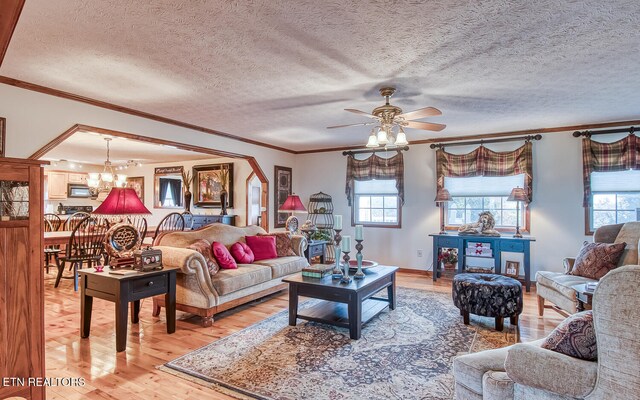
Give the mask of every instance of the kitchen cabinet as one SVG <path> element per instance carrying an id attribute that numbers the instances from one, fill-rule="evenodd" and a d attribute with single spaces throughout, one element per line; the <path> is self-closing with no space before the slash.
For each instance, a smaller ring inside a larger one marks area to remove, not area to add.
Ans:
<path id="1" fill-rule="evenodd" d="M 47 191 L 49 200 L 62 200 L 67 199 L 68 174 L 64 172 L 54 172 L 52 171 L 47 173 L 48 179 L 48 187 Z"/>
<path id="2" fill-rule="evenodd" d="M 68 183 L 79 184 L 87 184 L 88 174 L 82 173 L 68 173 Z"/>

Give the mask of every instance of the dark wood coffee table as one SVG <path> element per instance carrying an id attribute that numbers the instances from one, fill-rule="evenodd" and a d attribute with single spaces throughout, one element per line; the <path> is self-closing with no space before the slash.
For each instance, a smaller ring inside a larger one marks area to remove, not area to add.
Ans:
<path id="1" fill-rule="evenodd" d="M 361 336 L 362 325 L 367 322 L 387 307 L 392 310 L 396 308 L 395 281 L 397 267 L 385 266 L 379 266 L 366 269 L 366 277 L 361 280 L 354 280 L 347 284 L 343 284 L 329 276 L 321 279 L 305 277 L 299 274 L 282 280 L 289 283 L 289 325 L 295 326 L 298 318 L 343 327 L 349 328 L 351 339 L 358 340 Z M 302 310 L 303 314 L 298 313 L 298 304 L 299 296 L 314 298 L 324 300 L 313 306 Z M 372 297 L 378 292 L 387 287 L 387 298 Z"/>
<path id="2" fill-rule="evenodd" d="M 578 313 L 587 309 L 591 309 L 594 291 L 593 289 L 587 289 L 586 284 L 573 285 L 573 287 L 576 291 L 576 296 L 578 301 L 577 308 Z"/>

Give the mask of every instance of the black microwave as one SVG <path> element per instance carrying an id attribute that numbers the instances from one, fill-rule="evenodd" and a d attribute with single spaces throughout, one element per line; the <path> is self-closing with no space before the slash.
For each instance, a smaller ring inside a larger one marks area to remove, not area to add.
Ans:
<path id="1" fill-rule="evenodd" d="M 91 191 L 88 185 L 84 184 L 73 184 L 69 183 L 68 186 L 68 192 L 67 196 L 70 198 L 89 198 L 92 196 Z"/>

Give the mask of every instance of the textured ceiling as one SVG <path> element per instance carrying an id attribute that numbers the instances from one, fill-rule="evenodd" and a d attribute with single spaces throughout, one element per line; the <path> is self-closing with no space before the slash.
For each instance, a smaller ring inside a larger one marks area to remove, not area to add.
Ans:
<path id="1" fill-rule="evenodd" d="M 110 144 L 110 159 L 114 166 L 123 165 L 129 160 L 145 163 L 158 163 L 217 158 L 215 156 L 178 149 L 173 147 L 116 137 L 112 137 Z M 103 165 L 106 158 L 106 146 L 105 137 L 111 137 L 92 132 L 80 132 L 75 133 L 46 154 L 42 159 L 51 160 L 66 160 L 84 164 Z"/>
<path id="2" fill-rule="evenodd" d="M 376 89 L 386 83 L 399 87 L 392 102 L 407 111 L 426 106 L 438 107 L 444 114 L 430 121 L 449 125 L 442 133 L 408 130 L 408 141 L 427 138 L 640 118 L 638 106 L 640 98 L 640 8 L 637 1 L 483 1 L 447 0 L 433 1 L 275 0 L 247 1 L 69 0 L 65 1 L 29 0 L 25 6 L 0 72 L 11 77 L 296 150 L 365 143 L 368 130 L 365 126 L 328 131 L 325 126 L 361 122 L 367 119 L 343 111 L 344 107 L 369 111 L 383 102 Z"/>

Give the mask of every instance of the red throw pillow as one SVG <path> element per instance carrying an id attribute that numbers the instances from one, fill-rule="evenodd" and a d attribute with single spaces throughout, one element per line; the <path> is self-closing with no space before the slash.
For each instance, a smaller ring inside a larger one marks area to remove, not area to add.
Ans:
<path id="1" fill-rule="evenodd" d="M 276 239 L 276 249 L 278 257 L 297 256 L 293 249 L 292 238 L 290 233 L 286 232 L 274 232 L 276 233 L 260 234 L 257 235 L 264 236 L 274 236 Z"/>
<path id="2" fill-rule="evenodd" d="M 278 257 L 276 247 L 276 238 L 273 236 L 246 236 L 245 239 L 247 244 L 252 251 L 254 255 L 254 261 L 277 258 Z"/>
<path id="3" fill-rule="evenodd" d="M 223 269 L 238 269 L 236 262 L 229 252 L 225 245 L 219 242 L 214 242 L 212 245 L 213 254 L 219 265 Z"/>
<path id="4" fill-rule="evenodd" d="M 255 259 L 254 254 L 251 249 L 247 244 L 240 242 L 235 242 L 230 248 L 230 252 L 233 257 L 237 263 L 244 264 L 248 264 L 252 263 Z"/>

